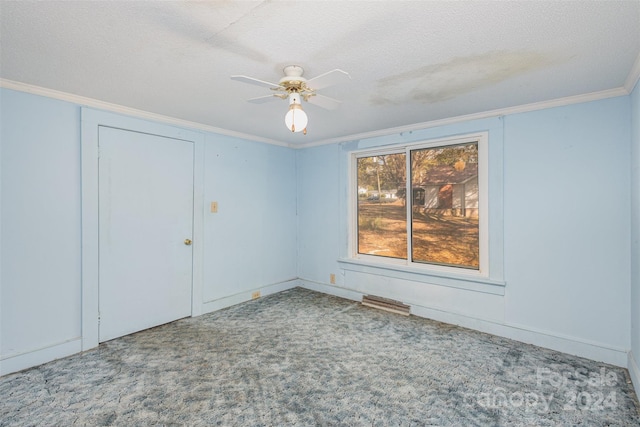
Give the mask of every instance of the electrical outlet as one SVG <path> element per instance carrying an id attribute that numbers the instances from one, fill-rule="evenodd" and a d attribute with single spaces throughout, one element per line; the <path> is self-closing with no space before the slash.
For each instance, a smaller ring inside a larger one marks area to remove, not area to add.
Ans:
<path id="1" fill-rule="evenodd" d="M 260 291 L 257 291 L 253 292 L 251 296 L 253 298 L 251 299 L 256 299 L 260 298 L 261 294 L 261 292 Z"/>
<path id="2" fill-rule="evenodd" d="M 335 284 L 336 283 L 336 279 L 335 274 L 331 273 L 330 276 L 330 282 L 331 284 Z"/>

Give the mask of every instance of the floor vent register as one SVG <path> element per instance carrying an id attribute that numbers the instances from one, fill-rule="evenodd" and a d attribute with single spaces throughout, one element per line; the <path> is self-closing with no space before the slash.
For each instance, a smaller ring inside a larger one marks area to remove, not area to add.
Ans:
<path id="1" fill-rule="evenodd" d="M 410 312 L 410 306 L 398 301 L 381 297 L 375 296 L 367 295 L 362 297 L 362 305 L 375 308 L 407 316 L 409 316 Z"/>

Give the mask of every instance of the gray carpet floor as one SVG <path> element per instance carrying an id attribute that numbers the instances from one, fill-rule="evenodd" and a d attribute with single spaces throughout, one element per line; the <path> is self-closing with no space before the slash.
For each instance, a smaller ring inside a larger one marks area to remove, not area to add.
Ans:
<path id="1" fill-rule="evenodd" d="M 0 378 L 0 426 L 104 426 L 179 426 L 221 425 L 226 426 L 449 426 L 640 426 L 640 405 L 624 369 L 421 318 L 396 315 L 323 294 L 298 288 L 202 316 L 178 321 L 101 344 L 96 349 Z"/>

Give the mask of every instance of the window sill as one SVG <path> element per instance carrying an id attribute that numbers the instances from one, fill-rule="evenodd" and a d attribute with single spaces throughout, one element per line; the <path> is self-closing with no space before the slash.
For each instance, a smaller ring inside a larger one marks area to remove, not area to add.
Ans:
<path id="1" fill-rule="evenodd" d="M 505 282 L 491 279 L 485 277 L 436 271 L 402 265 L 376 263 L 354 258 L 341 258 L 337 260 L 343 270 L 372 274 L 388 277 L 462 289 L 478 292 L 499 295 L 504 295 Z"/>

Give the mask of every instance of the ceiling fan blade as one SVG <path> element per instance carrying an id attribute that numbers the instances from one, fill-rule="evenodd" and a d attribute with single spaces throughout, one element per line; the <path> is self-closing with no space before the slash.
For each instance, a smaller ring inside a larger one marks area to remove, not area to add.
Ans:
<path id="1" fill-rule="evenodd" d="M 328 110 L 332 110 L 336 109 L 340 106 L 342 102 L 338 100 L 322 95 L 315 94 L 307 98 L 307 102 Z"/>
<path id="2" fill-rule="evenodd" d="M 272 95 L 268 95 L 249 99 L 246 101 L 255 104 L 261 104 L 273 101 L 279 98 L 281 98 L 276 94 L 270 94 Z"/>
<path id="3" fill-rule="evenodd" d="M 275 83 L 265 81 L 250 77 L 242 75 L 232 75 L 230 79 L 250 84 L 252 84 L 260 86 L 272 88 L 276 88 L 280 87 L 280 85 Z"/>
<path id="4" fill-rule="evenodd" d="M 320 89 L 334 85 L 347 82 L 351 79 L 350 75 L 346 72 L 342 70 L 338 69 L 333 70 L 325 73 L 312 78 L 307 81 L 307 85 L 311 88 L 315 90 Z"/>

